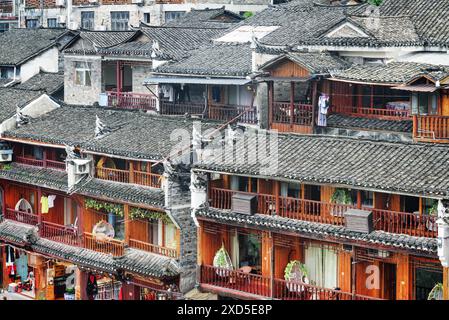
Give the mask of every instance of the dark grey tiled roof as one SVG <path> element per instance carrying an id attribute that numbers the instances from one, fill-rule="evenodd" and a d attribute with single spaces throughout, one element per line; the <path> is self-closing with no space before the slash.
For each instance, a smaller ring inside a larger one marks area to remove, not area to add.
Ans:
<path id="1" fill-rule="evenodd" d="M 114 257 L 108 254 L 98 252 L 80 247 L 72 246 L 43 238 L 37 236 L 37 228 L 13 221 L 9 220 L 4 220 L 0 222 L 0 239 L 7 242 L 10 241 L 16 244 L 29 247 L 35 252 L 65 260 L 81 266 L 112 273 L 119 273 L 119 269 L 136 274 L 158 278 L 174 277 L 180 274 L 180 268 L 178 262 L 174 259 L 135 249 L 129 248 L 125 249 L 124 255 L 120 257 Z"/>
<path id="2" fill-rule="evenodd" d="M 40 73 L 34 76 L 28 80 L 24 82 L 14 86 L 15 89 L 35 91 L 40 91 L 45 92 L 51 95 L 60 89 L 64 87 L 64 76 L 63 72 L 53 73 L 44 72 L 40 72 Z"/>
<path id="3" fill-rule="evenodd" d="M 397 84 L 402 84 L 407 83 L 422 76 L 427 76 L 435 80 L 440 80 L 448 76 L 449 76 L 449 71 L 446 67 L 410 62 L 393 62 L 386 64 L 367 64 L 361 65 L 355 64 L 347 69 L 334 72 L 332 76 L 336 79 L 361 82 L 374 83 Z"/>
<path id="4" fill-rule="evenodd" d="M 383 231 L 374 231 L 369 234 L 350 231 L 343 226 L 337 226 L 313 222 L 310 222 L 260 214 L 250 215 L 234 213 L 229 210 L 210 209 L 202 209 L 196 212 L 197 216 L 211 219 L 219 223 L 232 224 L 249 227 L 265 229 L 276 232 L 289 232 L 296 233 L 303 236 L 330 240 L 354 242 L 363 242 L 376 245 L 416 251 L 423 251 L 427 253 L 436 254 L 437 250 L 437 239 L 412 236 L 388 233 Z"/>
<path id="5" fill-rule="evenodd" d="M 23 245 L 28 244 L 30 237 L 37 235 L 37 229 L 36 227 L 9 220 L 4 219 L 0 221 L 0 239 L 6 241 L 10 241 L 16 244 Z"/>
<path id="6" fill-rule="evenodd" d="M 20 29 L 16 28 L 0 34 L 0 65 L 19 65 L 25 62 L 41 52 L 55 45 L 58 37 L 62 36 L 67 31 L 64 29 Z"/>
<path id="7" fill-rule="evenodd" d="M 385 131 L 398 132 L 411 133 L 413 128 L 413 124 L 412 120 L 403 120 L 399 121 L 395 120 L 387 120 L 371 118 L 367 118 L 350 116 L 339 114 L 330 114 L 327 118 L 327 127 L 344 128 L 358 129 L 367 130 L 380 130 Z"/>
<path id="8" fill-rule="evenodd" d="M 17 106 L 22 107 L 28 103 L 38 98 L 44 92 L 32 91 L 27 91 L 19 90 L 12 88 L 0 88 L 0 121 L 2 122 L 7 119 L 15 115 Z"/>
<path id="9" fill-rule="evenodd" d="M 178 262 L 171 258 L 159 255 L 149 253 L 139 250 L 130 248 L 126 250 L 125 256 L 116 259 L 115 264 L 116 268 L 124 269 L 129 272 L 142 274 L 141 275 L 159 278 L 168 277 L 174 277 L 180 274 L 180 268 Z"/>
<path id="10" fill-rule="evenodd" d="M 103 197 L 118 201 L 130 202 L 136 204 L 143 204 L 152 206 L 163 207 L 164 205 L 164 191 L 160 189 L 121 183 L 116 183 L 93 178 L 93 179 L 86 182 L 80 182 L 77 187 L 75 193 L 81 194 L 93 197 Z"/>
<path id="11" fill-rule="evenodd" d="M 67 175 L 65 171 L 48 169 L 32 166 L 24 165 L 13 162 L 10 169 L 0 169 L 0 178 L 8 180 L 13 181 L 34 185 L 38 185 L 46 188 L 63 191 L 67 191 Z"/>
<path id="12" fill-rule="evenodd" d="M 137 35 L 137 31 L 83 31 L 80 33 L 80 37 L 89 41 L 97 48 L 107 48 L 115 46 L 119 44 L 127 42 L 133 39 Z"/>
<path id="13" fill-rule="evenodd" d="M 349 67 L 349 64 L 340 58 L 327 52 L 289 52 L 278 57 L 268 62 L 260 67 L 260 69 L 264 69 L 268 66 L 277 61 L 284 59 L 288 59 L 303 66 L 308 69 L 310 73 L 315 74 L 329 73 L 332 71 L 345 69 Z"/>
<path id="14" fill-rule="evenodd" d="M 182 17 L 173 20 L 164 24 L 164 26 L 178 27 L 182 27 L 184 28 L 188 27 L 205 28 L 228 28 L 233 24 L 242 20 L 243 18 L 237 14 L 227 10 L 223 6 L 222 8 L 210 9 L 209 8 L 197 10 L 192 8 L 190 12 L 185 13 Z"/>
<path id="15" fill-rule="evenodd" d="M 221 43 L 217 42 L 211 45 L 205 46 L 192 52 L 190 56 L 183 60 L 176 62 L 165 64 L 156 69 L 155 72 L 164 73 L 176 73 L 201 75 L 224 76 L 245 76 L 251 73 L 252 69 L 251 50 L 249 44 Z"/>
<path id="16" fill-rule="evenodd" d="M 192 131 L 193 122 L 198 120 L 175 117 L 152 115 L 138 111 L 114 110 L 110 108 L 92 107 L 63 106 L 38 118 L 32 119 L 30 123 L 14 130 L 5 132 L 3 136 L 27 139 L 49 143 L 60 144 L 79 145 L 85 150 L 119 156 L 152 160 L 161 160 L 171 154 L 173 147 L 179 145 L 179 141 L 171 141 L 170 136 L 175 129 L 185 129 L 188 134 Z M 110 133 L 98 139 L 94 139 L 96 114 L 110 131 Z M 203 129 L 218 126 L 216 122 L 202 122 Z"/>
<path id="17" fill-rule="evenodd" d="M 215 156 L 210 156 L 195 166 L 199 168 L 215 171 L 257 176 L 281 178 L 311 183 L 343 185 L 374 190 L 407 193 L 416 195 L 449 197 L 449 172 L 445 169 L 449 163 L 449 147 L 443 145 L 400 143 L 394 143 L 337 137 L 333 137 L 314 135 L 289 135 L 279 134 L 277 140 L 277 152 L 270 153 L 268 161 L 262 164 L 254 159 L 248 160 L 247 156 L 257 154 L 257 143 L 238 143 L 233 152 L 226 148 L 226 159 L 245 156 L 241 161 L 224 161 L 219 153 Z M 267 173 L 267 162 L 271 164 L 272 171 Z"/>
<path id="18" fill-rule="evenodd" d="M 150 39 L 149 46 L 151 46 L 153 40 L 156 40 L 159 44 L 160 49 L 156 56 L 162 60 L 178 60 L 183 58 L 189 56 L 189 51 L 196 49 L 208 43 L 213 39 L 220 36 L 225 31 L 224 29 L 206 28 L 190 28 L 168 27 L 142 27 L 141 29 L 144 34 Z"/>

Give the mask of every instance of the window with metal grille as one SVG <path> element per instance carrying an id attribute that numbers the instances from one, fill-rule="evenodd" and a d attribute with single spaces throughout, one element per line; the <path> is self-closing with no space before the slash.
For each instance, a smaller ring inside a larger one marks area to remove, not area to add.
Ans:
<path id="1" fill-rule="evenodd" d="M 111 12 L 111 30 L 117 31 L 128 30 L 129 15 L 129 11 L 117 11 L 115 12 Z"/>
<path id="2" fill-rule="evenodd" d="M 93 30 L 94 28 L 94 12 L 92 11 L 83 11 L 85 12 L 81 12 L 81 28 L 84 29 L 89 30 Z"/>
<path id="3" fill-rule="evenodd" d="M 56 28 L 58 27 L 57 20 L 56 18 L 51 18 L 47 19 L 47 27 L 50 28 Z"/>
<path id="4" fill-rule="evenodd" d="M 38 28 L 39 22 L 38 24 L 38 19 L 26 19 L 26 28 L 30 29 L 34 29 Z"/>

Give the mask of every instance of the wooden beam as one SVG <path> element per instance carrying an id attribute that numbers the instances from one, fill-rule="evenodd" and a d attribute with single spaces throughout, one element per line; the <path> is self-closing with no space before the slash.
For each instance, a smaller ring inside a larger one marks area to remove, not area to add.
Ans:
<path id="1" fill-rule="evenodd" d="M 129 212 L 129 206 L 128 204 L 124 204 L 123 209 L 124 207 L 124 211 L 125 229 L 125 243 L 127 243 L 128 245 L 130 238 L 131 234 L 130 233 L 131 222 Z"/>
<path id="2" fill-rule="evenodd" d="M 449 300 L 449 268 L 447 267 L 443 267 L 443 300 Z"/>

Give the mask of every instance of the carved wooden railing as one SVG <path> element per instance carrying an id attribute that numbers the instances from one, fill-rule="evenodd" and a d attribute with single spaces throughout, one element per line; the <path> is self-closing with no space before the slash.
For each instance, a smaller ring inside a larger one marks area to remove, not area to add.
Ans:
<path id="1" fill-rule="evenodd" d="M 163 178 L 162 175 L 144 172 L 135 170 L 133 173 L 134 177 L 132 182 L 136 184 L 152 187 L 157 188 L 161 188 L 161 183 Z"/>
<path id="2" fill-rule="evenodd" d="M 178 258 L 178 251 L 175 249 L 160 246 L 133 239 L 129 239 L 129 247 L 161 255 L 166 256 L 172 258 Z"/>
<path id="3" fill-rule="evenodd" d="M 6 208 L 5 213 L 5 218 L 11 220 L 31 225 L 37 225 L 39 220 L 37 214 L 30 213 L 22 211 L 18 211 L 13 209 Z"/>
<path id="4" fill-rule="evenodd" d="M 43 221 L 40 227 L 40 235 L 44 238 L 74 246 L 78 246 L 80 244 L 76 229 L 72 227 L 61 225 L 46 221 Z"/>
<path id="5" fill-rule="evenodd" d="M 420 139 L 431 140 L 449 140 L 449 116 L 445 116 L 429 115 L 428 116 L 414 115 L 413 118 L 413 134 L 414 138 Z"/>
<path id="6" fill-rule="evenodd" d="M 219 209 L 231 209 L 232 203 L 232 196 L 237 193 L 249 194 L 257 196 L 258 213 L 262 214 L 275 215 L 287 218 L 305 221 L 315 222 L 336 225 L 345 225 L 344 213 L 349 209 L 357 208 L 355 205 L 338 204 L 321 201 L 294 198 L 263 194 L 235 191 L 227 189 L 217 188 L 210 188 L 210 206 Z M 437 235 L 436 216 L 428 215 L 423 215 L 365 207 L 361 208 L 373 212 L 374 229 L 392 233 L 435 238 Z"/>
<path id="7" fill-rule="evenodd" d="M 111 239 L 99 239 L 95 237 L 90 233 L 85 232 L 83 242 L 84 248 L 92 250 L 103 253 L 110 254 L 114 256 L 123 256 L 124 252 L 124 242 L 119 240 Z"/>
<path id="8" fill-rule="evenodd" d="M 186 114 L 197 115 L 203 115 L 207 110 L 204 103 L 177 102 L 172 102 L 161 100 L 160 103 L 160 114 L 169 115 L 182 115 Z"/>
<path id="9" fill-rule="evenodd" d="M 129 92 L 121 92 L 107 91 L 108 101 L 108 106 L 113 107 L 125 109 L 134 109 L 153 110 L 157 110 L 157 99 L 154 95 L 150 94 L 135 93 Z"/>
<path id="10" fill-rule="evenodd" d="M 312 111 L 312 105 L 308 104 L 295 103 L 292 105 L 288 102 L 274 102 L 272 109 L 272 118 L 273 122 L 278 123 L 301 125 L 310 126 L 312 123 L 313 118 Z"/>
<path id="11" fill-rule="evenodd" d="M 404 120 L 411 119 L 411 115 L 410 110 L 400 110 L 381 108 L 365 108 L 354 106 L 332 106 L 331 112 L 336 113 L 350 115 L 368 117 L 388 119 L 397 120 Z"/>
<path id="12" fill-rule="evenodd" d="M 66 166 L 64 162 L 44 159 L 46 160 L 39 160 L 20 156 L 16 156 L 15 158 L 15 162 L 22 164 L 39 167 L 48 168 L 59 170 L 65 170 Z"/>
<path id="13" fill-rule="evenodd" d="M 236 122 L 246 123 L 251 124 L 257 124 L 258 120 L 257 117 L 257 108 L 255 107 L 239 105 L 214 104 L 213 104 L 210 104 L 208 112 L 209 112 L 208 117 L 209 119 L 223 121 L 229 121 L 239 116 L 236 120 Z"/>
<path id="14" fill-rule="evenodd" d="M 96 167 L 96 177 L 105 180 L 124 183 L 132 183 L 155 188 L 161 188 L 161 185 L 163 177 L 161 175 L 134 170 L 135 171 L 109 168 L 101 167 Z"/>

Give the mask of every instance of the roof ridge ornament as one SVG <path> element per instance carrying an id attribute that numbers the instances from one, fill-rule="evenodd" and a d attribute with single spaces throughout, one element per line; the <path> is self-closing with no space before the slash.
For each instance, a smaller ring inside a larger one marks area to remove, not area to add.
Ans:
<path id="1" fill-rule="evenodd" d="M 16 125 L 18 128 L 29 123 L 29 118 L 28 116 L 23 114 L 19 106 L 17 104 L 16 109 Z"/>
<path id="2" fill-rule="evenodd" d="M 98 139 L 111 132 L 109 128 L 108 129 L 96 114 L 96 120 L 95 135 L 95 139 Z"/>

